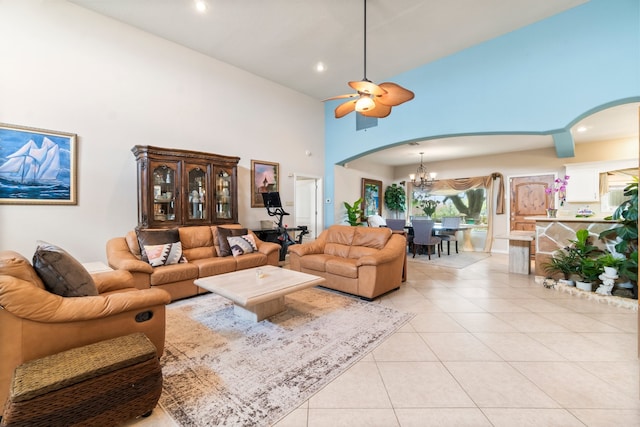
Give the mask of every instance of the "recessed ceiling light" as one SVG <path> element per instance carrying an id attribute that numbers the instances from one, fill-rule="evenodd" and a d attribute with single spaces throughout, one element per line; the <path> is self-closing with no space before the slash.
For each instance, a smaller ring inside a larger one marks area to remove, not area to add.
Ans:
<path id="1" fill-rule="evenodd" d="M 585 126 L 581 126 L 577 128 L 576 131 L 581 133 L 584 132 L 585 132 L 589 129 Z"/>
<path id="2" fill-rule="evenodd" d="M 203 13 L 207 10 L 208 7 L 206 2 L 203 0 L 195 0 L 195 7 L 198 12 Z"/>
<path id="3" fill-rule="evenodd" d="M 315 70 L 320 73 L 325 72 L 327 68 L 325 64 L 322 62 L 318 62 L 315 66 Z"/>

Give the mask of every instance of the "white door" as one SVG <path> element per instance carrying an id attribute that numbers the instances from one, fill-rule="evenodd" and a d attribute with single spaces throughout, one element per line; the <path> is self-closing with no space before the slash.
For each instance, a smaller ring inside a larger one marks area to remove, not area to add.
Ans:
<path id="1" fill-rule="evenodd" d="M 315 240 L 323 228 L 322 219 L 323 218 L 322 203 L 322 179 L 318 177 L 297 175 L 295 177 L 295 190 L 294 201 L 296 226 L 307 226 L 310 232 L 308 235 L 304 236 L 305 241 Z"/>

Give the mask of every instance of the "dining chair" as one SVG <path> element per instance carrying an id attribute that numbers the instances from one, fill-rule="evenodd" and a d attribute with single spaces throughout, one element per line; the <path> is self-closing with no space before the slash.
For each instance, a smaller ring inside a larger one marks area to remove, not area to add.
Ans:
<path id="1" fill-rule="evenodd" d="M 442 217 L 442 229 L 436 235 L 441 238 L 441 246 L 446 240 L 447 244 L 447 255 L 450 255 L 450 243 L 455 241 L 455 249 L 458 254 L 458 243 L 457 232 L 460 226 L 461 218 L 459 217 Z"/>
<path id="2" fill-rule="evenodd" d="M 432 220 L 418 220 L 414 219 L 412 223 L 414 233 L 412 245 L 413 251 L 413 256 L 415 259 L 416 251 L 416 247 L 426 246 L 427 248 L 428 259 L 430 260 L 431 254 L 432 253 L 430 248 L 437 248 L 438 257 L 440 257 L 440 246 L 441 238 L 433 235 L 434 221 Z"/>
<path id="3" fill-rule="evenodd" d="M 388 228 L 389 228 L 393 231 L 399 232 L 403 232 L 407 240 L 407 251 L 412 247 L 413 237 L 413 233 L 411 233 L 411 230 L 406 228 L 406 219 L 398 219 L 386 218 L 386 223 Z"/>

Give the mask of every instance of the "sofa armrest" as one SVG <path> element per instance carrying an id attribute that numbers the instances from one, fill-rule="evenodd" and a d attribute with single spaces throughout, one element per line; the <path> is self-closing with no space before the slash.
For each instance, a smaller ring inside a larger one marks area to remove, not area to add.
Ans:
<path id="1" fill-rule="evenodd" d="M 324 253 L 324 240 L 320 241 L 321 240 L 316 240 L 308 243 L 298 244 L 292 245 L 288 247 L 288 252 L 296 255 L 301 256 L 312 254 L 320 254 Z"/>
<path id="2" fill-rule="evenodd" d="M 357 266 L 366 265 L 380 265 L 394 260 L 400 257 L 404 256 L 404 252 L 406 247 L 406 240 L 402 235 L 393 234 L 383 249 L 372 255 L 367 255 L 359 258 L 356 264 Z"/>
<path id="3" fill-rule="evenodd" d="M 153 267 L 146 262 L 139 259 L 130 251 L 128 246 L 124 237 L 118 237 L 109 240 L 107 243 L 107 259 L 110 267 L 114 268 L 116 270 L 126 270 L 132 272 L 153 273 Z"/>
<path id="4" fill-rule="evenodd" d="M 115 270 L 106 272 L 94 273 L 91 275 L 97 288 L 99 294 L 107 292 L 129 288 L 135 288 L 134 284 L 132 283 L 133 277 L 129 271 L 123 270 Z"/>
<path id="5" fill-rule="evenodd" d="M 275 252 L 279 252 L 280 248 L 280 245 L 276 243 L 271 242 L 267 242 L 261 241 L 261 242 L 258 246 L 258 252 L 262 253 L 268 256 L 270 254 Z"/>
<path id="6" fill-rule="evenodd" d="M 17 317 L 43 323 L 56 323 L 80 321 L 108 317 L 119 313 L 142 309 L 159 305 L 166 305 L 171 301 L 171 297 L 166 291 L 159 289 L 134 290 L 114 293 L 103 296 L 69 297 L 62 297 L 36 287 L 30 283 L 10 276 L 2 275 L 0 279 L 0 306 Z"/>

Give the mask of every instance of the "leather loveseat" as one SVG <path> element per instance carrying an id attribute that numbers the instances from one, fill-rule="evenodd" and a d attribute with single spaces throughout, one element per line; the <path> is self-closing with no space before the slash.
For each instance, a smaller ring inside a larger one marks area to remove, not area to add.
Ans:
<path id="1" fill-rule="evenodd" d="M 144 260 L 140 244 L 140 231 L 129 231 L 126 236 L 110 239 L 107 243 L 107 259 L 110 266 L 118 270 L 127 270 L 133 275 L 135 286 L 140 289 L 159 288 L 170 293 L 172 301 L 208 292 L 194 285 L 195 279 L 266 265 L 278 266 L 280 245 L 260 240 L 254 233 L 238 224 L 230 224 L 222 226 L 185 226 L 177 229 L 185 262 L 154 267 Z M 251 235 L 257 247 L 256 251 L 235 256 L 223 247 L 229 234 L 236 236 L 247 234 Z M 168 231 L 172 230 L 146 230 L 150 233 Z"/>
<path id="2" fill-rule="evenodd" d="M 74 348 L 137 332 L 143 332 L 156 347 L 158 358 L 163 354 L 165 338 L 165 305 L 170 302 L 170 296 L 164 291 L 157 289 L 140 290 L 133 287 L 131 274 L 125 271 L 116 271 L 91 274 L 84 272 L 91 280 L 94 291 L 92 296 L 63 296 L 54 293 L 48 288 L 29 261 L 19 253 L 12 251 L 0 251 L 0 336 L 2 340 L 0 347 L 0 416 L 8 395 L 14 368 L 23 363 Z M 66 274 L 58 272 L 60 278 Z"/>
<path id="3" fill-rule="evenodd" d="M 321 233 L 315 241 L 298 245 L 293 245 L 288 248 L 290 269 L 324 277 L 327 281 L 321 286 L 362 297 L 370 300 L 400 287 L 405 257 L 406 238 L 400 234 L 395 234 L 388 228 L 357 227 L 342 225 L 333 225 Z"/>

